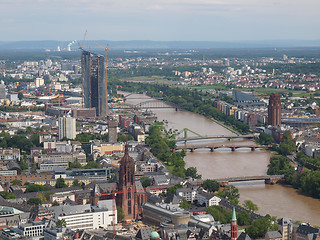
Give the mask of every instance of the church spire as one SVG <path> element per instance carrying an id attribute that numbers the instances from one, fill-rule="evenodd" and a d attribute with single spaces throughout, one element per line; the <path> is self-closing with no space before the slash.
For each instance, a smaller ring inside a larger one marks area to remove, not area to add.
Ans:
<path id="1" fill-rule="evenodd" d="M 235 208 L 233 207 L 232 219 L 231 226 L 231 240 L 237 240 L 238 230 L 237 220 L 236 215 Z"/>
<path id="2" fill-rule="evenodd" d="M 235 209 L 233 206 L 232 220 L 233 221 L 237 221 Z"/>

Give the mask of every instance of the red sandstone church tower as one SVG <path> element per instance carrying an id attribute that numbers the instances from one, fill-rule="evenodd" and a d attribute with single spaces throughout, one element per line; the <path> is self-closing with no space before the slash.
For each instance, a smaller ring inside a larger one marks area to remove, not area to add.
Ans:
<path id="1" fill-rule="evenodd" d="M 143 203 L 137 202 L 142 197 L 137 192 L 136 184 L 135 179 L 135 165 L 133 159 L 129 155 L 128 150 L 128 146 L 126 143 L 125 149 L 125 153 L 121 160 L 120 164 L 119 177 L 118 191 L 117 200 L 117 206 L 121 206 L 124 212 L 125 217 L 124 220 L 130 221 L 138 218 L 139 212 L 139 206 Z"/>
<path id="2" fill-rule="evenodd" d="M 268 125 L 276 126 L 281 124 L 281 103 L 279 94 L 271 94 L 269 99 L 268 112 Z"/>
<path id="3" fill-rule="evenodd" d="M 235 208 L 233 208 L 232 220 L 231 225 L 231 240 L 237 240 L 238 230 L 237 221 L 236 217 Z"/>

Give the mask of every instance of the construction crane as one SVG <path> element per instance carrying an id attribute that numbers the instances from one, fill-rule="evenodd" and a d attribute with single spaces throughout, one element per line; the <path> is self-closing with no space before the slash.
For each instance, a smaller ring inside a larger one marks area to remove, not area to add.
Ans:
<path id="1" fill-rule="evenodd" d="M 108 196 L 112 195 L 113 205 L 113 234 L 116 234 L 115 224 L 116 218 L 115 220 L 116 204 L 116 195 L 118 194 L 129 193 L 127 192 L 133 193 L 137 191 L 136 189 L 132 188 L 128 191 L 115 191 L 115 190 L 114 186 L 111 193 L 101 193 L 100 196 Z M 161 189 L 166 189 L 169 187 L 167 186 L 158 186 L 156 187 L 149 187 L 148 190 Z"/>
<path id="2" fill-rule="evenodd" d="M 84 106 L 84 81 L 83 66 L 83 48 L 85 40 L 87 33 L 87 29 L 84 34 L 84 35 L 82 43 L 81 47 L 79 44 L 79 48 L 81 51 L 81 72 L 82 88 L 82 109 Z"/>
<path id="3" fill-rule="evenodd" d="M 108 43 L 106 47 L 104 47 L 95 41 L 92 41 L 100 47 L 104 49 L 105 51 L 105 74 L 106 90 L 106 114 L 108 117 L 108 88 L 107 73 L 107 51 L 109 50 L 108 45 L 109 45 Z"/>

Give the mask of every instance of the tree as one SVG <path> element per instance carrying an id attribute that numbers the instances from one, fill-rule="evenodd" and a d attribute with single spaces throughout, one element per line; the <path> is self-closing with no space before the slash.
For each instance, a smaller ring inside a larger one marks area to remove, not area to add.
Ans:
<path id="1" fill-rule="evenodd" d="M 22 92 L 19 92 L 18 95 L 18 99 L 21 100 L 25 97 L 24 96 Z"/>
<path id="2" fill-rule="evenodd" d="M 124 213 L 123 209 L 119 206 L 115 207 L 117 208 L 117 221 L 119 222 L 123 220 L 125 216 Z"/>
<path id="3" fill-rule="evenodd" d="M 101 168 L 100 164 L 94 161 L 89 161 L 86 166 L 82 167 L 85 169 L 100 168 Z"/>
<path id="4" fill-rule="evenodd" d="M 56 223 L 57 227 L 63 228 L 61 227 L 66 227 L 67 225 L 66 220 L 64 219 L 59 219 L 59 221 L 58 219 Z"/>
<path id="5" fill-rule="evenodd" d="M 56 184 L 55 187 L 58 188 L 63 188 L 67 187 L 67 184 L 65 184 L 65 180 L 63 178 L 59 178 L 56 180 Z"/>
<path id="6" fill-rule="evenodd" d="M 12 183 L 11 181 L 12 185 L 16 185 L 21 186 L 22 185 L 22 181 L 20 180 L 15 179 L 14 181 L 13 179 Z"/>
<path id="7" fill-rule="evenodd" d="M 75 179 L 73 182 L 73 186 L 76 186 L 81 187 L 81 185 L 79 181 L 77 180 L 79 179 Z"/>
<path id="8" fill-rule="evenodd" d="M 246 211 L 241 211 L 241 212 L 237 214 L 237 223 L 241 226 L 246 226 L 250 225 L 251 218 L 250 214 Z"/>
<path id="9" fill-rule="evenodd" d="M 290 154 L 291 153 L 296 151 L 296 146 L 292 138 L 291 132 L 288 130 L 287 129 L 284 133 L 283 137 L 279 146 L 279 150 L 278 148 L 279 153 L 285 156 Z"/>
<path id="10" fill-rule="evenodd" d="M 260 144 L 264 145 L 268 145 L 272 143 L 273 141 L 274 143 L 274 140 L 272 136 L 271 135 L 264 132 L 261 132 L 259 136 L 259 140 Z"/>
<path id="11" fill-rule="evenodd" d="M 190 178 L 200 179 L 201 177 L 201 175 L 197 174 L 197 168 L 195 167 L 191 167 L 187 168 L 185 173 L 186 177 L 192 177 Z"/>
<path id="12" fill-rule="evenodd" d="M 37 147 L 41 146 L 40 145 L 39 138 L 39 134 L 37 133 L 35 133 L 31 135 L 30 139 L 33 144 Z"/>
<path id="13" fill-rule="evenodd" d="M 229 201 L 237 205 L 239 203 L 239 199 L 240 195 L 238 190 L 235 186 L 231 185 L 229 185 L 225 187 L 224 186 L 223 190 L 218 192 L 217 195 L 228 200 Z"/>
<path id="14" fill-rule="evenodd" d="M 149 186 L 151 186 L 152 183 L 151 179 L 147 178 L 148 179 L 144 179 L 142 183 L 142 186 L 145 188 Z"/>
<path id="15" fill-rule="evenodd" d="M 186 200 L 184 199 L 180 202 L 179 207 L 185 210 L 190 208 L 191 206 L 189 202 Z"/>
<path id="16" fill-rule="evenodd" d="M 36 193 L 38 194 L 36 195 L 38 199 L 39 198 L 41 201 L 42 202 L 43 202 L 47 200 L 45 196 L 40 193 Z"/>
<path id="17" fill-rule="evenodd" d="M 76 161 L 74 162 L 69 162 L 69 165 L 68 170 L 71 170 L 73 168 L 82 168 L 82 164 L 81 166 L 80 162 Z"/>
<path id="18" fill-rule="evenodd" d="M 219 190 L 220 186 L 220 185 L 217 181 L 208 179 L 206 179 L 203 183 L 203 185 L 204 189 L 208 190 L 208 191 L 213 193 Z"/>
<path id="19" fill-rule="evenodd" d="M 1 191 L 0 193 L 0 197 L 1 196 L 5 199 L 15 199 L 16 197 L 16 193 L 10 193 L 5 191 Z"/>
<path id="20" fill-rule="evenodd" d="M 52 204 L 52 206 L 59 206 L 59 203 L 55 200 Z"/>
<path id="21" fill-rule="evenodd" d="M 177 184 L 176 185 L 167 189 L 167 194 L 173 193 L 171 194 L 176 194 L 176 190 L 183 187 L 181 186 L 183 185 Z"/>
<path id="22" fill-rule="evenodd" d="M 117 141 L 120 142 L 124 142 L 132 140 L 134 140 L 133 136 L 129 134 L 128 135 L 124 134 L 120 135 L 119 134 Z"/>
<path id="23" fill-rule="evenodd" d="M 78 141 L 80 141 L 82 143 L 86 143 L 90 141 L 91 140 L 97 139 L 95 138 L 97 137 L 93 134 L 89 133 L 82 132 L 84 133 L 81 133 L 77 135 L 75 140 Z"/>
<path id="24" fill-rule="evenodd" d="M 26 192 L 38 192 L 48 190 L 52 188 L 36 184 L 29 184 L 26 189 Z"/>
<path id="25" fill-rule="evenodd" d="M 212 215 L 215 221 L 218 221 L 222 223 L 222 224 L 229 223 L 231 222 L 232 216 L 232 211 L 229 211 L 225 209 L 220 206 L 209 206 L 211 207 L 207 207 L 206 212 L 207 210 L 207 213 Z"/>
<path id="26" fill-rule="evenodd" d="M 26 160 L 21 160 L 19 164 L 19 165 L 22 171 L 23 170 L 28 169 L 28 164 Z"/>
<path id="27" fill-rule="evenodd" d="M 267 215 L 263 218 L 259 218 L 253 221 L 251 226 L 250 227 L 246 229 L 246 231 L 250 237 L 254 239 L 259 238 L 264 238 L 267 231 L 272 231 L 277 229 L 277 225 L 273 223 L 274 219 L 269 215 Z"/>
<path id="28" fill-rule="evenodd" d="M 30 198 L 27 202 L 27 204 L 32 205 L 41 205 L 42 203 L 41 199 L 37 198 Z"/>
<path id="29" fill-rule="evenodd" d="M 258 206 L 255 204 L 250 200 L 245 200 L 243 206 L 247 209 L 252 212 L 254 212 L 258 211 Z"/>

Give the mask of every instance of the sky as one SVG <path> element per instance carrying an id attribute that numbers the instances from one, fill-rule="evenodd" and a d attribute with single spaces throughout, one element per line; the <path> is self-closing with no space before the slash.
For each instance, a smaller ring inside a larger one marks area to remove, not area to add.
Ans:
<path id="1" fill-rule="evenodd" d="M 314 0 L 0 0 L 0 41 L 47 40 L 78 40 L 82 39 L 87 29 L 87 40 L 112 40 L 116 41 L 125 40 L 185 41 L 218 41 L 277 40 L 320 40 L 320 0 Z"/>

